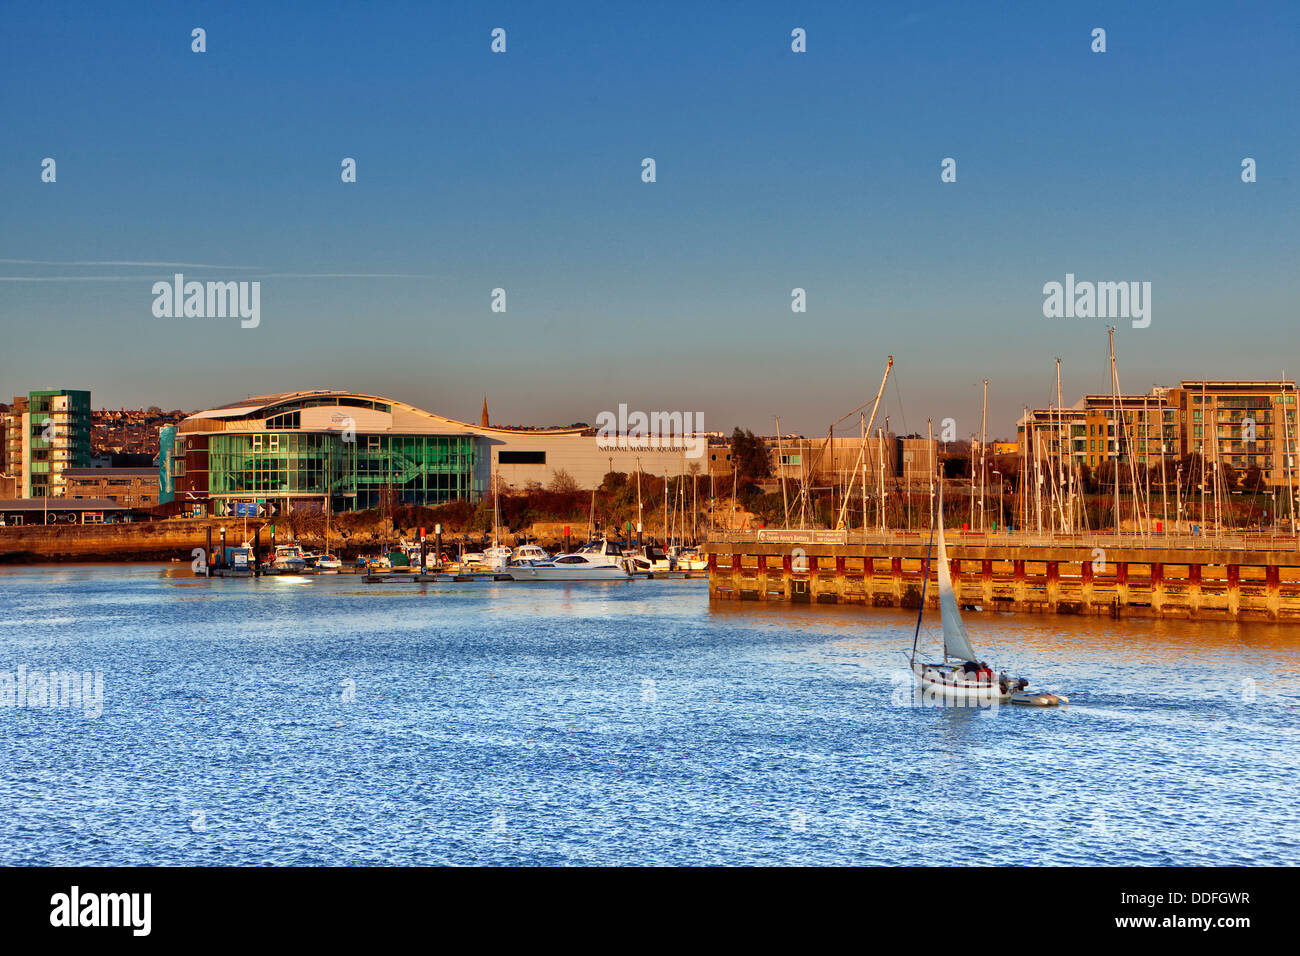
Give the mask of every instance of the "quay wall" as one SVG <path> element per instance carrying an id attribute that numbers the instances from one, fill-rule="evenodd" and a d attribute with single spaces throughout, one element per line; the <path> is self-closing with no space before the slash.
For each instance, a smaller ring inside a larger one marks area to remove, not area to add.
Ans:
<path id="1" fill-rule="evenodd" d="M 191 560 L 193 549 L 206 547 L 208 528 L 212 531 L 212 545 L 215 550 L 220 544 L 220 527 L 227 528 L 226 544 L 233 546 L 243 543 L 243 519 L 222 519 L 174 519 L 86 525 L 22 525 L 0 528 L 0 564 L 93 561 L 146 561 Z M 342 557 L 354 557 L 362 550 L 374 550 L 381 538 L 378 534 L 352 533 L 347 539 L 336 531 L 331 537 L 331 548 Z M 294 541 L 318 547 L 323 543 L 317 535 L 298 535 Z M 263 548 L 269 548 L 271 541 L 269 528 L 263 526 L 260 543 Z M 288 526 L 280 526 L 278 543 L 292 539 Z M 257 525 L 250 523 L 248 533 L 251 540 Z"/>
<path id="2" fill-rule="evenodd" d="M 168 519 L 164 520 L 80 525 L 51 525 L 31 524 L 0 527 L 0 565 L 50 562 L 149 561 L 191 560 L 193 549 L 205 547 L 207 530 L 211 528 L 213 549 L 219 547 L 221 526 L 227 529 L 226 543 L 233 546 L 242 543 L 245 523 L 239 518 Z M 332 552 L 348 561 L 362 553 L 375 553 L 382 545 L 394 545 L 400 536 L 415 540 L 416 529 L 384 529 L 377 524 L 373 527 L 332 530 L 328 543 Z M 326 543 L 320 530 L 295 529 L 285 521 L 279 522 L 277 544 L 292 540 L 309 547 L 320 548 Z M 260 525 L 262 548 L 270 547 L 270 521 L 261 519 L 248 525 L 249 539 Z M 462 535 L 444 534 L 444 550 L 452 550 Z M 434 537 L 428 534 L 428 548 L 434 549 Z M 510 542 L 517 536 L 502 534 L 503 540 Z"/>
<path id="3" fill-rule="evenodd" d="M 1057 541 L 1018 541 L 1013 537 L 955 535 L 948 543 L 950 568 L 960 605 L 985 611 L 1300 623 L 1300 544 L 1295 538 L 1248 541 L 1077 538 Z M 915 608 L 920 605 L 928 539 L 920 535 L 839 535 L 842 541 L 798 541 L 787 531 L 766 541 L 761 532 L 717 535 L 707 543 L 711 600 L 747 600 Z M 927 607 L 938 607 L 937 570 L 932 560 L 925 598 Z"/>
<path id="4" fill-rule="evenodd" d="M 218 529 L 224 522 L 198 519 L 83 525 L 23 525 L 0 528 L 0 563 L 27 563 L 53 561 L 156 560 L 189 559 L 193 548 L 203 548 L 206 541 L 206 529 L 212 526 L 214 546 L 219 539 Z"/>

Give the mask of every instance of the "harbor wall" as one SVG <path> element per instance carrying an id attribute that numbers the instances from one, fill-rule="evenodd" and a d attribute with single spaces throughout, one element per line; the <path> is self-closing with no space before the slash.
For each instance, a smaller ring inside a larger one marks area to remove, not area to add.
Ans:
<path id="1" fill-rule="evenodd" d="M 148 561 L 191 560 L 193 549 L 205 547 L 207 530 L 211 528 L 213 549 L 219 548 L 221 527 L 227 527 L 227 545 L 240 545 L 244 536 L 243 520 L 235 518 L 174 519 L 85 525 L 47 525 L 35 524 L 0 527 L 0 564 L 90 561 Z M 384 528 L 377 522 L 375 527 L 332 530 L 328 544 L 333 552 L 348 561 L 364 553 L 376 553 L 383 544 L 393 545 L 400 536 L 414 540 L 418 529 Z M 278 544 L 293 540 L 308 547 L 321 548 L 326 544 L 321 533 L 299 528 L 296 534 L 292 525 L 283 521 L 278 526 Z M 530 539 L 552 548 L 563 544 L 562 530 L 566 522 L 556 522 L 553 534 L 531 534 Z M 271 545 L 269 522 L 259 521 L 248 525 L 249 536 L 262 525 L 261 544 L 264 549 Z M 444 550 L 453 549 L 463 535 L 444 535 Z M 586 527 L 571 522 L 575 534 L 570 543 L 584 539 Z M 501 539 L 514 544 L 520 537 L 501 528 Z M 430 550 L 434 547 L 432 529 L 427 529 Z M 480 541 L 485 535 L 477 534 L 473 538 Z"/>
<path id="2" fill-rule="evenodd" d="M 199 519 L 156 521 L 87 525 L 23 525 L 0 529 L 0 563 L 26 563 L 44 561 L 165 560 L 184 558 L 188 561 L 193 548 L 205 547 L 207 527 L 212 527 L 214 547 L 219 540 L 218 528 L 225 522 Z"/>
<path id="3" fill-rule="evenodd" d="M 1233 543 L 1102 539 L 1022 542 L 978 535 L 976 540 L 948 541 L 951 572 L 959 603 L 965 608 L 993 612 L 1093 615 L 1300 623 L 1300 552 L 1294 539 Z M 843 535 L 843 544 L 824 541 L 761 540 L 761 533 L 718 535 L 708 543 L 710 599 L 915 608 L 920 606 L 928 539 L 920 535 Z M 932 561 L 925 599 L 927 607 L 938 607 L 937 570 Z"/>
<path id="4" fill-rule="evenodd" d="M 0 564 L 90 561 L 146 561 L 191 560 L 193 549 L 205 547 L 209 527 L 214 550 L 220 546 L 220 527 L 227 528 L 226 545 L 239 545 L 243 541 L 244 529 L 241 519 L 174 519 L 86 525 L 23 525 L 0 528 Z M 384 538 L 377 532 L 347 533 L 334 532 L 330 541 L 331 548 L 342 557 L 352 558 L 362 551 L 375 551 Z M 294 536 L 287 525 L 278 527 L 278 543 L 294 540 L 305 545 L 319 547 L 325 542 L 318 536 L 306 534 Z M 264 549 L 271 547 L 270 527 L 262 526 L 260 542 Z M 250 540 L 259 525 L 249 523 L 248 533 Z"/>

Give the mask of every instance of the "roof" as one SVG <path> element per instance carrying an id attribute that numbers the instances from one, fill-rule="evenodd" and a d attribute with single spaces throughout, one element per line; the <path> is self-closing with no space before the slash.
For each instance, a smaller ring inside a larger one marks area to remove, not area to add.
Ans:
<path id="1" fill-rule="evenodd" d="M 1295 382 L 1287 380 L 1181 380 L 1180 387 L 1185 390 L 1200 389 L 1203 385 L 1207 390 L 1222 389 L 1256 389 L 1274 391 L 1295 389 Z"/>
<path id="2" fill-rule="evenodd" d="M 334 389 L 312 389 L 307 390 L 275 393 L 247 398 L 238 402 L 197 412 L 187 417 L 184 421 L 210 419 L 222 420 L 237 419 L 256 412 L 299 399 L 333 397 L 367 400 L 390 406 L 396 414 L 394 423 L 390 430 L 398 433 L 412 431 L 463 433 L 486 435 L 519 435 L 519 429 L 474 425 L 434 413 L 402 401 L 368 393 Z M 538 428 L 532 434 L 557 436 L 585 434 L 590 428 Z"/>
<path id="3" fill-rule="evenodd" d="M 251 396 L 243 400 L 216 407 L 209 411 L 234 410 L 248 411 L 254 408 L 272 405 L 294 398 L 330 395 L 345 395 L 379 399 L 378 396 L 362 395 L 354 392 L 331 389 L 311 389 L 313 390 L 293 391 L 275 393 L 259 396 Z"/>

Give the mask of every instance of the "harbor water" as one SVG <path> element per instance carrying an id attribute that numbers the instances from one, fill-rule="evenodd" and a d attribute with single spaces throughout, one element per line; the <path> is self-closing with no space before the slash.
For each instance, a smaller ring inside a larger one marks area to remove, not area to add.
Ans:
<path id="1" fill-rule="evenodd" d="M 1300 628 L 1270 625 L 971 614 L 966 622 L 981 657 L 1071 701 L 1060 710 L 935 708 L 915 699 L 906 666 L 915 618 L 908 611 L 707 601 L 706 581 L 636 581 L 592 584 L 367 584 L 352 575 L 207 581 L 180 564 L 0 568 L 0 671 L 9 674 L 0 725 L 0 864 L 366 865 L 371 864 L 1291 864 L 1300 852 Z M 102 702 L 61 707 L 17 682 L 19 671 L 101 675 Z M 922 643 L 935 648 L 937 618 L 922 629 Z"/>

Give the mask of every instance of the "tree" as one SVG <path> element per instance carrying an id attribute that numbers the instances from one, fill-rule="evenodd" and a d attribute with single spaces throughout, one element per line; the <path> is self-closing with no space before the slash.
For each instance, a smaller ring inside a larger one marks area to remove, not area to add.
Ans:
<path id="1" fill-rule="evenodd" d="M 770 457 L 765 443 L 761 437 L 756 436 L 750 431 L 736 427 L 733 432 L 731 445 L 732 463 L 737 482 L 751 485 L 761 479 L 769 477 L 771 473 Z"/>
<path id="2" fill-rule="evenodd" d="M 579 487 L 575 479 L 564 469 L 558 469 L 554 473 L 546 489 L 553 493 L 562 494 L 571 493 L 579 490 Z"/>
<path id="3" fill-rule="evenodd" d="M 1252 464 L 1247 469 L 1242 484 L 1244 490 L 1254 493 L 1258 493 L 1263 490 L 1264 480 L 1263 470 L 1257 464 Z"/>
<path id="4" fill-rule="evenodd" d="M 941 460 L 940 466 L 944 477 L 951 479 L 967 477 L 967 469 L 971 462 L 969 455 L 949 455 Z"/>
<path id="5" fill-rule="evenodd" d="M 1223 489 L 1229 493 L 1236 489 L 1238 478 L 1238 471 L 1231 465 L 1225 462 L 1219 463 L 1220 475 L 1220 479 Z"/>

